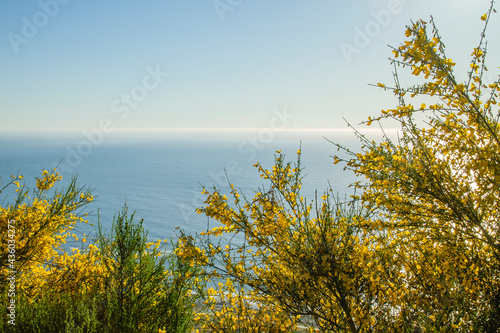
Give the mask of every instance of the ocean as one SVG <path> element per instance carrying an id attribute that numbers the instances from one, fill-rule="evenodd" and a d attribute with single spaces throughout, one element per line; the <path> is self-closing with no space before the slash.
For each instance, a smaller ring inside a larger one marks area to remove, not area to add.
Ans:
<path id="1" fill-rule="evenodd" d="M 343 197 L 352 193 L 349 184 L 358 179 L 349 171 L 344 171 L 342 165 L 334 165 L 332 155 L 337 154 L 336 147 L 325 138 L 352 148 L 360 144 L 351 131 L 317 131 L 312 132 L 298 131 L 281 135 L 265 136 L 263 132 L 255 131 L 218 133 L 180 132 L 161 134 L 130 133 L 107 138 L 86 136 L 81 133 L 73 136 L 31 135 L 4 135 L 0 137 L 0 183 L 8 183 L 10 175 L 20 173 L 30 187 L 35 187 L 35 177 L 39 177 L 44 169 L 50 169 L 57 165 L 64 179 L 57 186 L 65 186 L 73 176 L 77 177 L 79 185 L 91 186 L 96 201 L 86 207 L 89 222 L 96 227 L 99 214 L 102 226 L 109 230 L 114 216 L 126 202 L 130 212 L 136 211 L 135 219 L 143 219 L 150 240 L 177 238 L 176 226 L 182 229 L 187 233 L 192 234 L 206 230 L 208 217 L 196 214 L 196 207 L 202 207 L 205 196 L 201 194 L 202 185 L 210 189 L 215 186 L 229 197 L 229 184 L 227 178 L 250 199 L 261 186 L 268 187 L 269 183 L 260 177 L 258 171 L 253 165 L 259 161 L 265 168 L 272 168 L 275 150 L 281 150 L 289 161 L 296 162 L 297 150 L 301 147 L 301 162 L 304 169 L 302 195 L 309 200 L 313 199 L 317 190 L 319 197 L 330 186 Z M 15 193 L 11 187 L 0 194 L 0 204 L 5 205 L 13 201 Z M 80 225 L 76 231 L 80 234 L 93 235 L 96 229 L 90 225 Z"/>

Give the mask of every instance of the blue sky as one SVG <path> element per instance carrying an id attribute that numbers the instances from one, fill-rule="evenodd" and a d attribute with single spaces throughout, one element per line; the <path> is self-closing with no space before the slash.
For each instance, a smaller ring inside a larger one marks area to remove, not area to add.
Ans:
<path id="1" fill-rule="evenodd" d="M 433 15 L 448 48 L 448 56 L 458 61 L 458 70 L 466 71 L 471 50 L 476 46 L 482 26 L 479 18 L 489 7 L 488 0 L 362 0 L 350 1 L 316 0 L 305 1 L 293 0 L 205 0 L 191 1 L 151 0 L 135 1 L 129 0 L 89 1 L 47 0 L 33 1 L 3 0 L 0 4 L 0 131 L 80 131 L 101 128 L 145 130 L 160 129 L 212 129 L 259 128 L 267 127 L 279 111 L 290 115 L 285 127 L 306 129 L 345 128 L 344 118 L 355 124 L 398 102 L 390 94 L 369 86 L 368 83 L 391 82 L 393 73 L 387 59 L 391 54 L 388 44 L 396 46 L 404 40 L 404 27 L 411 21 Z M 498 13 L 490 22 L 490 59 L 500 59 L 498 35 L 492 33 L 500 30 Z M 350 45 L 356 47 L 356 33 L 374 29 L 357 53 L 346 55 L 341 46 Z M 493 63 L 492 72 L 498 74 L 497 63 Z"/>

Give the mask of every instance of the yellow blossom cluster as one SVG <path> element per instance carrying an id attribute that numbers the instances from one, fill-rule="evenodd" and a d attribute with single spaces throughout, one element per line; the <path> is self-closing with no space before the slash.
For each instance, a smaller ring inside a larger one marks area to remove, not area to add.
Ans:
<path id="1" fill-rule="evenodd" d="M 207 289 L 208 298 L 205 301 L 205 312 L 198 313 L 195 318 L 203 332 L 246 332 L 250 333 L 265 332 L 291 332 L 297 329 L 297 319 L 301 316 L 295 317 L 291 317 L 282 309 L 276 306 L 272 305 L 272 300 L 265 300 L 264 297 L 257 295 L 253 292 L 234 285 L 231 279 L 228 279 L 223 282 L 219 282 L 217 287 Z"/>
<path id="2" fill-rule="evenodd" d="M 9 252 L 7 242 L 10 238 L 13 245 L 15 258 L 9 266 L 2 266 L 0 281 L 4 281 L 9 271 L 23 272 L 17 286 L 20 292 L 33 297 L 41 292 L 50 279 L 50 287 L 57 291 L 60 286 L 55 275 L 60 274 L 63 267 L 67 267 L 69 262 L 74 261 L 75 257 L 68 256 L 62 249 L 68 236 L 77 238 L 72 231 L 77 223 L 85 222 L 82 217 L 74 212 L 94 200 L 89 189 L 79 188 L 73 179 L 63 194 L 56 190 L 52 195 L 48 193 L 56 182 L 62 178 L 55 170 L 51 172 L 44 170 L 41 178 L 37 178 L 37 189 L 30 198 L 26 185 L 19 182 L 23 176 L 17 176 L 4 189 L 11 185 L 15 185 L 18 195 L 14 204 L 4 207 L 0 207 L 0 216 L 1 250 L 2 259 L 7 259 Z M 9 237 L 9 221 L 15 221 L 13 227 L 14 233 Z"/>

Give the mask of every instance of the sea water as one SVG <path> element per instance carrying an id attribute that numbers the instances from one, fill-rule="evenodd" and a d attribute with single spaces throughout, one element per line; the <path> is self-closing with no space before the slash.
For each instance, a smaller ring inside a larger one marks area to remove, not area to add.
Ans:
<path id="1" fill-rule="evenodd" d="M 63 177 L 63 181 L 56 184 L 60 188 L 67 184 L 72 177 L 77 177 L 79 185 L 92 187 L 95 200 L 84 209 L 91 224 L 79 226 L 76 231 L 80 234 L 94 235 L 98 219 L 104 228 L 109 230 L 114 216 L 126 203 L 130 213 L 135 211 L 135 220 L 144 219 L 143 225 L 148 231 L 148 238 L 152 240 L 178 237 L 178 227 L 190 235 L 205 230 L 210 222 L 206 217 L 196 213 L 196 208 L 203 206 L 206 196 L 201 193 L 203 185 L 209 190 L 216 187 L 230 198 L 229 182 L 251 199 L 259 188 L 269 188 L 269 181 L 259 177 L 259 172 L 253 165 L 259 161 L 264 168 L 272 168 L 277 149 L 286 155 L 286 161 L 297 162 L 297 150 L 301 147 L 301 162 L 304 169 L 302 195 L 310 201 L 331 187 L 342 196 L 353 194 L 348 185 L 357 180 L 352 172 L 343 170 L 343 165 L 334 165 L 332 155 L 339 154 L 334 146 L 328 139 L 349 147 L 360 147 L 351 131 L 297 132 L 284 136 L 267 137 L 256 131 L 234 133 L 177 133 L 166 135 L 124 135 L 120 137 L 92 142 L 84 136 L 18 135 L 4 135 L 0 137 L 0 188 L 10 180 L 10 175 L 22 174 L 28 186 L 32 188 L 36 185 L 35 177 L 40 177 L 43 170 L 57 166 Z M 0 204 L 7 205 L 15 199 L 14 188 L 7 188 L 0 196 Z"/>

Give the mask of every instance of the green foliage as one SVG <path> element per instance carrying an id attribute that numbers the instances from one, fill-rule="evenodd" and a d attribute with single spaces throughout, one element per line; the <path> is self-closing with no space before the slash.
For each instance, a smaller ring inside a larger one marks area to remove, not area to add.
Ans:
<path id="1" fill-rule="evenodd" d="M 143 220 L 138 223 L 134 223 L 134 213 L 129 218 L 126 205 L 119 214 L 115 216 L 110 234 L 105 234 L 100 225 L 98 239 L 101 258 L 109 273 L 104 279 L 104 305 L 106 309 L 104 321 L 107 322 L 107 331 L 112 332 L 136 332 L 140 331 L 149 332 L 161 329 L 178 332 L 187 332 L 192 326 L 192 309 L 197 296 L 194 283 L 196 267 L 183 264 L 173 253 L 168 256 L 164 254 L 168 249 L 159 242 L 153 243 L 147 243 L 147 234 L 142 226 Z"/>
<path id="2" fill-rule="evenodd" d="M 105 319 L 108 323 L 108 329 L 112 332 L 138 332 L 140 323 L 146 323 L 146 330 L 150 330 L 149 325 L 156 325 L 151 317 L 156 301 L 156 288 L 162 283 L 166 257 L 157 258 L 160 250 L 157 246 L 148 252 L 147 236 L 142 226 L 142 220 L 136 225 L 133 220 L 134 214 L 128 217 L 126 205 L 119 214 L 115 216 L 110 234 L 104 234 L 100 224 L 98 237 L 101 259 L 105 266 L 108 273 L 104 278 L 104 306 L 107 310 Z"/>
<path id="3" fill-rule="evenodd" d="M 6 237 L 2 239 L 2 255 L 4 259 L 13 258 L 2 262 L 0 285 L 1 289 L 0 302 L 5 306 L 15 301 L 15 310 L 6 311 L 15 317 L 12 326 L 7 319 L 0 322 L 0 331 L 25 333 L 46 332 L 110 332 L 189 332 L 193 325 L 193 312 L 194 304 L 203 291 L 203 286 L 196 277 L 199 267 L 188 265 L 175 254 L 177 243 L 170 241 L 168 252 L 166 241 L 149 242 L 141 221 L 136 224 L 133 214 L 129 217 L 126 206 L 116 215 L 109 233 L 104 232 L 99 224 L 96 241 L 88 243 L 85 236 L 80 240 L 81 248 L 66 252 L 62 246 L 67 236 L 79 237 L 69 232 L 77 223 L 86 222 L 74 212 L 92 200 L 90 192 L 76 185 L 74 178 L 68 187 L 49 196 L 45 193 L 61 178 L 57 174 L 44 171 L 44 177 L 38 179 L 33 199 L 28 199 L 29 188 L 19 183 L 22 176 L 13 179 L 10 185 L 15 185 L 19 193 L 16 204 L 0 208 L 0 228 Z"/>

